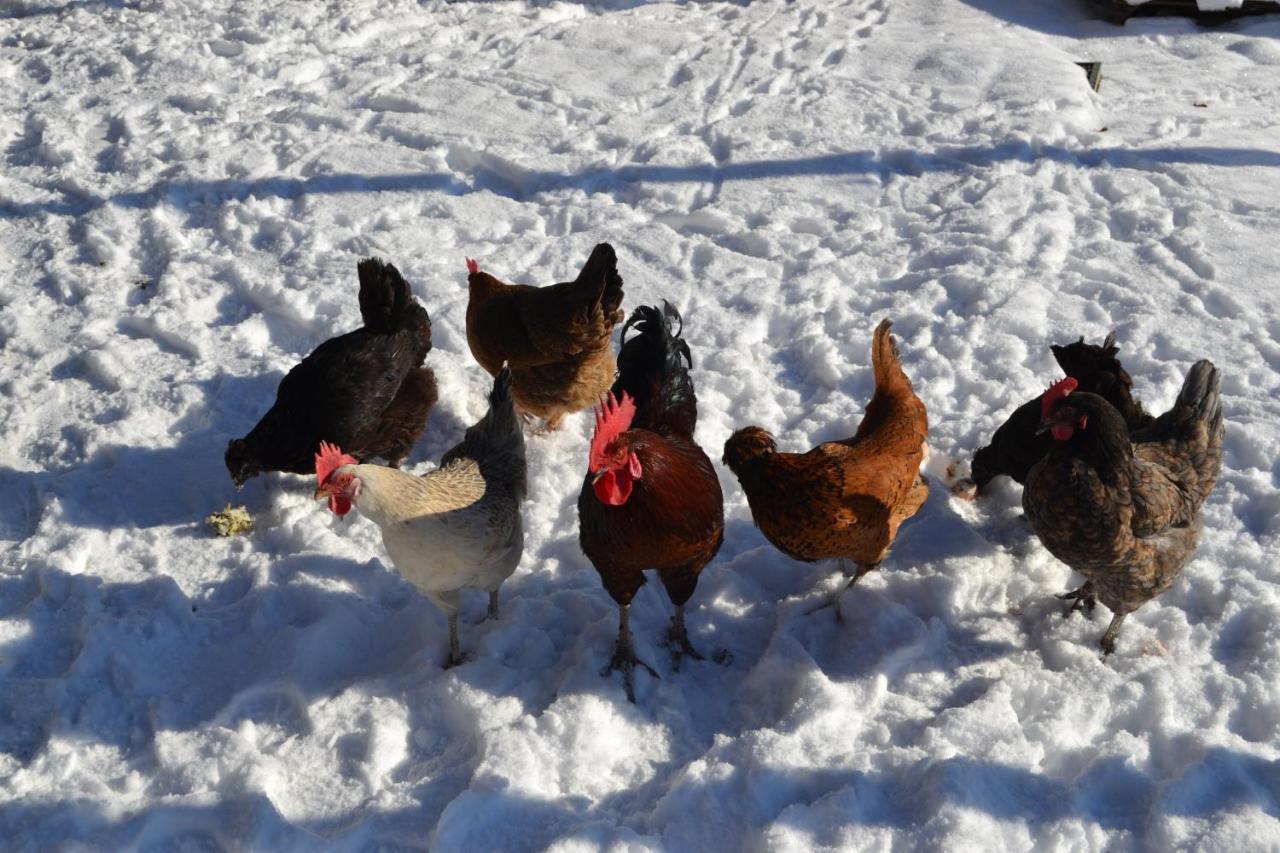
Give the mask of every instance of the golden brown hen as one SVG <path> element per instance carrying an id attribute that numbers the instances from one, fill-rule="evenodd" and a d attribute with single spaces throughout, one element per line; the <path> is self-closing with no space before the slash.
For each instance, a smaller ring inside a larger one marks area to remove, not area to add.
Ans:
<path id="1" fill-rule="evenodd" d="M 840 594 L 880 563 L 896 536 L 900 524 L 917 512 L 927 498 L 928 486 L 919 473 L 927 432 L 927 412 L 903 371 L 890 330 L 890 320 L 878 325 L 871 348 L 876 390 L 856 434 L 850 439 L 824 443 L 804 454 L 778 452 L 771 434 L 755 426 L 740 429 L 726 441 L 723 460 L 736 474 L 747 496 L 755 523 L 775 546 L 796 560 L 811 561 L 835 557 L 850 580 Z M 845 560 L 853 561 L 857 570 L 846 569 Z"/>
<path id="2" fill-rule="evenodd" d="M 614 327 L 624 318 L 620 306 L 623 292 L 614 249 L 608 243 L 597 244 L 576 280 L 543 287 L 508 284 L 480 270 L 476 261 L 467 259 L 469 289 L 466 328 L 469 346 L 478 363 L 495 376 L 507 362 L 512 370 L 514 398 L 519 411 L 524 415 L 545 418 L 547 430 L 557 429 L 564 415 L 594 406 L 613 384 L 616 364 L 609 341 Z"/>

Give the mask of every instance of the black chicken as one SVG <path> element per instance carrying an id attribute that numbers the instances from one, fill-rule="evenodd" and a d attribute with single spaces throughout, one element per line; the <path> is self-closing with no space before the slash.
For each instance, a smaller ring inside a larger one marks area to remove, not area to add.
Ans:
<path id="1" fill-rule="evenodd" d="M 358 263 L 359 301 L 364 327 L 324 342 L 290 371 L 279 384 L 276 402 L 246 437 L 229 441 L 224 460 L 237 487 L 263 471 L 314 472 L 314 457 L 322 440 L 338 445 L 361 462 L 380 457 L 396 468 L 402 463 L 421 434 L 438 395 L 434 372 L 423 365 L 431 346 L 431 323 L 427 311 L 414 297 L 409 286 L 395 267 L 372 257 Z"/>
<path id="2" fill-rule="evenodd" d="M 1040 421 L 1041 396 L 1019 407 L 995 432 L 989 445 L 978 450 L 972 459 L 970 480 L 956 484 L 957 492 L 976 497 L 997 475 L 1006 475 L 1023 484 L 1032 466 L 1047 454 L 1052 444 L 1050 436 L 1036 432 Z M 1132 380 L 1116 357 L 1119 351 L 1114 333 L 1110 333 L 1101 346 L 1086 344 L 1083 337 L 1073 344 L 1050 346 L 1055 358 L 1066 375 L 1079 383 L 1079 390 L 1099 395 L 1119 411 L 1131 432 L 1151 423 L 1152 418 L 1132 396 Z"/>

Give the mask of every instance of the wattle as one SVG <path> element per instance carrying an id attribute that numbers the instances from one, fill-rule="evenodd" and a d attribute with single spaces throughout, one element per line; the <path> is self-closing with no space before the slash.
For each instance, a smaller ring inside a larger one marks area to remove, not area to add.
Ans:
<path id="1" fill-rule="evenodd" d="M 598 499 L 607 505 L 620 506 L 626 503 L 629 498 L 633 488 L 633 479 L 629 471 L 625 469 L 611 469 L 593 483 L 593 489 Z"/>

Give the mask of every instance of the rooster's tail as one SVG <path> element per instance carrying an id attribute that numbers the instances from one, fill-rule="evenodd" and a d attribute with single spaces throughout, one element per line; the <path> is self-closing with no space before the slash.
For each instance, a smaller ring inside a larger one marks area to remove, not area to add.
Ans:
<path id="1" fill-rule="evenodd" d="M 676 308 L 664 300 L 660 309 L 656 306 L 638 306 L 623 326 L 621 350 L 617 359 L 619 373 L 612 392 L 619 397 L 624 390 L 636 401 L 637 411 L 632 426 L 657 431 L 666 427 L 686 437 L 692 437 L 697 418 L 696 396 L 689 372 L 693 364 L 687 342 L 682 337 L 682 319 Z M 628 340 L 626 335 L 633 327 L 638 333 Z"/>
<path id="2" fill-rule="evenodd" d="M 365 328 L 376 333 L 390 334 L 406 329 L 414 330 L 422 346 L 423 359 L 431 347 L 431 323 L 427 311 L 414 298 L 410 287 L 395 266 L 375 258 L 368 258 L 358 263 L 359 293 L 359 304 Z"/>
<path id="3" fill-rule="evenodd" d="M 1220 393 L 1220 373 L 1213 363 L 1207 360 L 1200 360 L 1190 368 L 1173 408 L 1156 418 L 1147 428 L 1133 432 L 1131 438 L 1135 444 L 1163 444 L 1168 451 L 1188 461 L 1195 474 L 1194 481 L 1187 484 L 1195 498 L 1194 503 L 1198 507 L 1213 489 L 1221 469 L 1223 444 L 1225 433 L 1223 409 Z"/>

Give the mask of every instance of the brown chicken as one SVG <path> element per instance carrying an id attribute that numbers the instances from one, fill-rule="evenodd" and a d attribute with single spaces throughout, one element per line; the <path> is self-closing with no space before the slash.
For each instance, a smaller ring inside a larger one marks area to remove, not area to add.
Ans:
<path id="1" fill-rule="evenodd" d="M 656 671 L 635 656 L 627 615 L 632 598 L 645 582 L 644 570 L 656 570 L 675 608 L 669 639 L 673 647 L 673 666 L 678 668 L 681 655 L 703 658 L 690 644 L 684 622 L 684 607 L 696 588 L 700 571 L 718 553 L 724 534 L 722 490 L 710 459 L 692 439 L 697 418 L 696 396 L 688 371 L 692 365 L 688 345 L 680 336 L 680 315 L 664 301 L 662 311 L 646 306 L 638 307 L 624 327 L 617 382 L 597 415 L 588 468 L 578 500 L 581 547 L 600 575 L 606 589 L 620 608 L 619 633 L 613 658 L 602 675 L 621 669 L 628 699 L 634 702 L 634 667 L 638 664 L 657 677 Z M 625 335 L 634 326 L 639 333 L 628 342 Z"/>
<path id="2" fill-rule="evenodd" d="M 621 309 L 623 279 L 618 275 L 616 253 L 608 243 L 597 244 L 576 280 L 543 287 L 507 284 L 480 270 L 476 261 L 467 259 L 469 289 L 466 328 L 469 346 L 478 363 L 494 376 L 507 362 L 512 370 L 514 395 L 518 410 L 525 416 L 545 418 L 547 431 L 556 429 L 565 415 L 594 406 L 613 383 L 616 366 L 610 343 L 613 328 L 624 318 Z"/>
<path id="3" fill-rule="evenodd" d="M 876 390 L 855 435 L 849 439 L 824 443 L 806 453 L 778 453 L 773 436 L 755 425 L 738 430 L 725 443 L 723 462 L 736 474 L 747 497 L 756 525 L 775 546 L 794 559 L 810 562 L 835 557 L 850 582 L 831 600 L 837 607 L 842 593 L 879 564 L 896 537 L 900 525 L 917 512 L 927 498 L 928 487 L 919 471 L 927 435 L 927 412 L 903 371 L 888 320 L 884 321 L 875 329 L 872 354 Z M 848 569 L 845 561 L 851 561 L 857 569 Z"/>
<path id="4" fill-rule="evenodd" d="M 1216 483 L 1221 467 L 1224 429 L 1219 372 L 1210 361 L 1202 360 L 1192 366 L 1172 409 L 1132 436 L 1121 413 L 1099 395 L 1078 391 L 1069 377 L 1046 391 L 1041 426 L 1056 439 L 1049 454 L 1031 469 L 1023 493 L 1023 509 L 1034 531 L 1053 555 L 1087 578 L 1083 587 L 1059 597 L 1075 601 L 1067 614 L 1083 607 L 1090 612 L 1098 599 L 1113 612 L 1113 618 L 1100 642 L 1104 655 L 1112 653 L 1125 616 L 1169 588 L 1194 554 L 1200 532 L 1198 512 Z"/>

